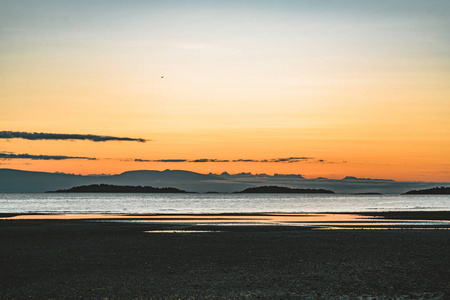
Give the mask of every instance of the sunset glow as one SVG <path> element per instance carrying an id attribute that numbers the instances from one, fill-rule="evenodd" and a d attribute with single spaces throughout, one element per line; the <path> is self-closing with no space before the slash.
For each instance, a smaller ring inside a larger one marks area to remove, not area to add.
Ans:
<path id="1" fill-rule="evenodd" d="M 307 177 L 341 178 L 348 176 L 415 181 L 450 181 L 450 2 L 442 0 L 420 1 L 187 1 L 19 1 L 0 2 L 0 131 L 20 133 L 40 133 L 94 135 L 146 140 L 145 142 L 122 140 L 95 141 L 51 138 L 33 140 L 20 137 L 0 138 L 0 168 L 83 174 L 117 173 L 141 169 L 152 170 L 179 169 L 205 173 L 296 173 Z M 18 154 L 32 155 L 26 159 Z"/>

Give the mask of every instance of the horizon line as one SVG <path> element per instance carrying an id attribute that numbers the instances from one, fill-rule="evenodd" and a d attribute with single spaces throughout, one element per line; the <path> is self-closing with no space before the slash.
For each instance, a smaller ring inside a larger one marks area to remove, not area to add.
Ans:
<path id="1" fill-rule="evenodd" d="M 203 173 L 186 170 L 178 169 L 153 170 L 145 169 L 139 169 L 129 170 L 118 173 L 109 174 L 103 173 L 79 174 L 73 173 L 69 173 L 57 171 L 53 172 L 46 171 L 32 170 L 25 170 L 9 168 L 0 168 L 0 170 L 9 170 L 25 172 L 32 172 L 52 174 L 58 174 L 78 176 L 109 176 L 120 175 L 128 172 L 151 171 L 156 172 L 179 171 L 188 172 L 203 175 L 211 175 L 220 176 L 225 174 L 230 176 L 243 175 L 253 176 L 264 175 L 271 177 L 278 175 L 283 176 L 301 176 L 305 180 L 334 180 L 338 181 L 347 179 L 356 180 L 375 180 L 397 182 L 404 182 L 445 183 L 450 183 L 449 181 L 419 181 L 415 180 L 409 181 L 398 181 L 393 179 L 377 178 L 371 178 L 359 177 L 348 175 L 342 178 L 338 179 L 329 178 L 318 176 L 320 177 L 308 178 L 302 174 L 284 173 L 275 173 L 271 175 L 266 173 L 260 173 L 244 172 L 236 173 L 232 174 L 225 171 L 221 173 Z"/>

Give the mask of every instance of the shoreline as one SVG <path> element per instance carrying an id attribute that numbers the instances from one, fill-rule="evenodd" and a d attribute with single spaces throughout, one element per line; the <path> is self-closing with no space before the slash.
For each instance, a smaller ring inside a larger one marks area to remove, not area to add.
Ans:
<path id="1" fill-rule="evenodd" d="M 450 275 L 450 233 L 446 230 L 317 230 L 302 226 L 263 224 L 255 226 L 238 224 L 230 225 L 180 223 L 176 222 L 133 222 L 117 219 L 30 219 L 26 220 L 0 220 L 0 299 L 38 299 L 60 298 L 83 299 L 206 299 L 287 299 L 447 299 L 450 294 L 448 282 Z M 420 217 L 416 212 L 409 217 Z"/>
<path id="2" fill-rule="evenodd" d="M 164 216 L 249 216 L 253 215 L 257 216 L 262 215 L 268 215 L 272 214 L 277 215 L 295 215 L 318 214 L 316 215 L 325 214 L 333 214 L 337 215 L 348 214 L 354 214 L 372 216 L 378 216 L 403 215 L 407 217 L 418 216 L 422 218 L 429 218 L 433 215 L 439 214 L 446 217 L 450 217 L 450 210 L 393 210 L 387 210 L 385 211 L 360 211 L 336 212 L 332 211 L 318 212 L 301 211 L 297 212 L 258 212 L 254 213 L 250 212 L 208 213 L 73 213 L 41 213 L 37 212 L 21 213 L 4 213 L 0 212 L 0 217 L 2 218 L 11 216 L 32 215 L 45 215 L 49 216 L 60 215 L 92 215 L 107 216 L 112 215 L 135 216 L 155 216 L 159 215 Z"/>
<path id="3" fill-rule="evenodd" d="M 53 220 L 62 222 L 71 220 L 97 222 L 113 222 L 151 224 L 169 227 L 178 226 L 189 227 L 189 232 L 198 228 L 202 231 L 206 226 L 212 230 L 223 230 L 230 227 L 241 227 L 240 230 L 249 226 L 261 226 L 268 227 L 273 226 L 282 227 L 292 230 L 302 227 L 302 229 L 331 229 L 335 230 L 346 229 L 450 229 L 450 211 L 426 211 L 416 212 L 404 211 L 402 212 L 379 212 L 341 213 L 264 213 L 248 214 L 244 213 L 218 214 L 0 214 L 0 222 L 15 221 L 37 220 L 48 221 Z"/>

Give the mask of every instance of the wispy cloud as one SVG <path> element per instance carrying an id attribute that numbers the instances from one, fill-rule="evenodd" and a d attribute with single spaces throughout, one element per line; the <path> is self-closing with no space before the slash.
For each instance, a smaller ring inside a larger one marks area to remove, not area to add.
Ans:
<path id="1" fill-rule="evenodd" d="M 153 160 L 145 159 L 135 159 L 134 162 L 158 162 L 177 163 L 181 162 L 198 163 L 205 163 L 210 162 L 214 163 L 233 162 L 250 162 L 273 163 L 293 163 L 307 161 L 313 159 L 312 157 L 287 157 L 289 158 L 284 158 L 264 159 L 260 160 L 252 159 L 243 159 L 243 158 L 231 160 L 225 159 L 212 159 L 208 158 L 194 159 L 193 160 L 187 159 L 157 159 Z"/>
<path id="2" fill-rule="evenodd" d="M 206 159 L 205 158 L 201 159 L 191 160 L 190 162 L 198 163 L 211 162 L 229 162 L 229 160 L 212 159 Z"/>
<path id="3" fill-rule="evenodd" d="M 229 160 L 209 159 L 204 158 L 202 159 L 189 160 L 187 159 L 157 159 L 153 160 L 143 159 L 136 159 L 133 161 L 138 162 L 163 162 L 172 163 L 185 162 L 196 163 L 215 162 L 229 162 Z"/>
<path id="4" fill-rule="evenodd" d="M 292 163 L 305 161 L 313 159 L 313 157 L 289 157 L 287 158 L 278 158 L 270 160 L 269 162 L 281 162 Z"/>
<path id="5" fill-rule="evenodd" d="M 24 132 L 4 131 L 0 131 L 0 139 L 12 139 L 16 138 L 30 140 L 87 140 L 95 142 L 116 141 L 126 141 L 145 142 L 149 140 L 140 138 L 118 137 L 110 136 L 106 136 L 87 134 L 66 134 L 52 133 Z"/>
<path id="6" fill-rule="evenodd" d="M 313 159 L 313 157 L 308 157 L 303 156 L 299 157 L 294 157 L 280 158 L 264 159 L 260 160 L 250 159 L 236 159 L 232 161 L 234 162 L 253 162 L 272 163 L 293 163 L 307 161 Z"/>
<path id="7" fill-rule="evenodd" d="M 20 154 L 4 152 L 0 152 L 0 159 L 6 160 L 15 159 L 22 159 L 43 160 L 60 160 L 75 159 L 96 160 L 98 160 L 96 158 L 86 157 L 67 156 L 61 155 L 35 155 L 24 153 L 26 154 Z"/>
<path id="8" fill-rule="evenodd" d="M 321 159 L 317 160 L 312 162 L 314 163 L 327 164 L 344 164 L 348 162 L 346 161 L 338 161 L 340 162 L 332 161 L 328 161 Z"/>
<path id="9" fill-rule="evenodd" d="M 136 159 L 133 161 L 138 162 L 170 162 L 186 162 L 189 160 L 183 159 L 160 159 L 156 160 L 140 159 Z"/>
<path id="10" fill-rule="evenodd" d="M 236 159 L 232 161 L 235 162 L 269 162 L 266 160 L 262 161 L 258 160 L 250 159 Z"/>

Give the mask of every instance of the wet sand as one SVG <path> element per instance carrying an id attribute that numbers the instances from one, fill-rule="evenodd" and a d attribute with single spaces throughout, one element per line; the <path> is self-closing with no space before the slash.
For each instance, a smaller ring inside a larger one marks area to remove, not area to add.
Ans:
<path id="1" fill-rule="evenodd" d="M 95 219 L 38 219 L 0 220 L 0 299 L 21 299 L 25 298 L 44 299 L 105 299 L 153 298 L 158 299 L 246 299 L 284 299 L 288 298 L 311 299 L 419 299 L 448 299 L 450 295 L 450 230 L 427 230 L 408 229 L 390 230 L 315 230 L 313 226 L 293 226 L 289 224 L 260 224 L 256 226 L 244 224 L 197 223 L 199 216 L 186 216 L 180 219 L 192 219 L 196 222 L 177 222 L 176 215 L 161 223 L 166 216 L 146 216 L 160 219 L 152 222 L 125 222 L 119 218 L 109 222 L 105 216 Z M 422 212 L 416 213 L 364 215 L 379 220 L 385 218 L 401 220 L 449 220 L 449 212 Z M 211 219 L 248 218 L 249 215 L 211 215 Z"/>

